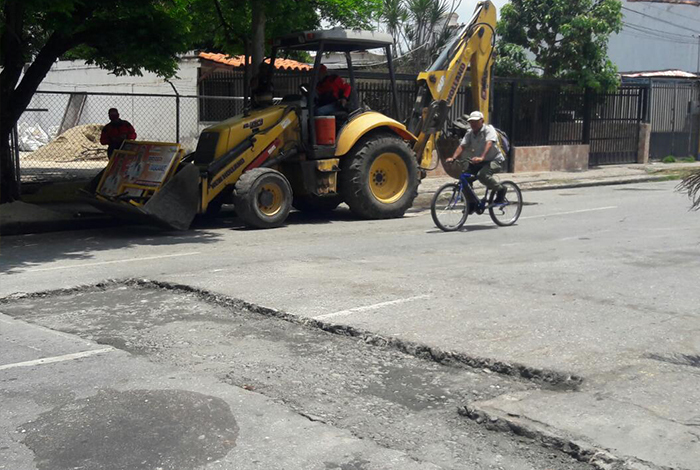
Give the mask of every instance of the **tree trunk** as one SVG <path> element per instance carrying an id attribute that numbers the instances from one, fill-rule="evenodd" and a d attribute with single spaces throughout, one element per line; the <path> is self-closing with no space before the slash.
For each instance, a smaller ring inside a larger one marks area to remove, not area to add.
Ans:
<path id="1" fill-rule="evenodd" d="M 253 33 L 251 53 L 252 59 L 252 77 L 258 77 L 259 65 L 264 59 L 265 47 L 265 25 L 266 19 L 264 7 L 265 7 L 264 2 L 260 0 L 252 0 L 252 33 Z"/>
<path id="2" fill-rule="evenodd" d="M 16 180 L 15 170 L 9 144 L 9 137 L 17 122 L 29 104 L 35 92 L 57 58 L 71 48 L 72 42 L 60 35 L 52 34 L 25 73 L 18 85 L 19 74 L 14 71 L 21 68 L 25 65 L 22 57 L 14 57 L 14 62 L 9 63 L 6 56 L 6 68 L 0 75 L 0 102 L 3 106 L 0 110 L 0 185 L 0 203 L 10 202 L 18 198 L 19 193 Z"/>
<path id="3" fill-rule="evenodd" d="M 0 203 L 4 203 L 11 202 L 19 198 L 19 190 L 16 179 L 15 169 L 9 142 L 10 137 L 13 127 L 7 126 L 4 122 L 0 128 Z"/>

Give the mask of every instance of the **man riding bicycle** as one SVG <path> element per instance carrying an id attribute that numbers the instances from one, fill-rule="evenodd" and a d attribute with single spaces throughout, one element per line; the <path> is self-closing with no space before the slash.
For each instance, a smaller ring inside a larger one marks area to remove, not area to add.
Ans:
<path id="1" fill-rule="evenodd" d="M 475 111 L 470 114 L 468 121 L 471 129 L 466 134 L 452 156 L 445 161 L 451 163 L 458 159 L 463 168 L 467 164 L 465 171 L 477 176 L 470 178 L 470 183 L 477 179 L 490 190 L 496 192 L 495 203 L 504 203 L 507 189 L 496 180 L 493 175 L 502 171 L 502 165 L 505 159 L 498 144 L 498 135 L 494 127 L 484 123 L 484 116 L 480 111 Z"/>

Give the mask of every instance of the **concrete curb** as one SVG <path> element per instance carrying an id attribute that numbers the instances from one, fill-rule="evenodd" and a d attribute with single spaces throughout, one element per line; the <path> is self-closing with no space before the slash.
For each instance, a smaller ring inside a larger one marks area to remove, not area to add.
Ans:
<path id="1" fill-rule="evenodd" d="M 584 181 L 572 183 L 547 185 L 543 186 L 536 186 L 531 183 L 527 183 L 523 184 L 522 189 L 531 191 L 554 190 L 578 188 L 590 187 L 609 186 L 650 182 L 659 182 L 672 180 L 680 178 L 680 176 L 667 174 L 662 176 L 657 176 L 639 177 L 622 180 L 618 179 L 614 180 L 602 180 Z"/>
<path id="2" fill-rule="evenodd" d="M 554 448 L 568 455 L 577 460 L 588 464 L 599 470 L 672 470 L 667 467 L 661 467 L 633 458 L 624 458 L 614 455 L 611 451 L 597 447 L 586 442 L 557 434 L 542 424 L 513 415 L 508 415 L 492 409 L 487 410 L 475 403 L 457 409 L 460 415 L 473 420 L 491 431 L 509 433 L 532 440 L 547 448 Z"/>
<path id="3" fill-rule="evenodd" d="M 590 180 L 584 180 L 561 184 L 546 184 L 538 185 L 534 182 L 517 183 L 521 190 L 526 191 L 540 191 L 557 190 L 581 188 L 611 186 L 630 184 L 667 181 L 671 180 L 680 179 L 682 175 L 668 174 L 653 176 L 635 177 L 628 179 Z M 429 208 L 434 194 L 441 185 L 432 190 L 420 191 L 413 205 L 413 209 L 424 209 Z"/>

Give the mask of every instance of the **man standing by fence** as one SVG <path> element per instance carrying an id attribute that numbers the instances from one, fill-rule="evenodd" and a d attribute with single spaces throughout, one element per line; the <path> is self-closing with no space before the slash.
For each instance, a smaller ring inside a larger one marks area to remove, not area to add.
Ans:
<path id="1" fill-rule="evenodd" d="M 108 157 L 110 157 L 114 150 L 120 148 L 124 140 L 135 140 L 137 135 L 133 126 L 127 121 L 120 119 L 119 111 L 115 108 L 111 108 L 108 112 L 110 122 L 104 126 L 101 133 L 100 142 L 103 145 L 108 145 Z"/>

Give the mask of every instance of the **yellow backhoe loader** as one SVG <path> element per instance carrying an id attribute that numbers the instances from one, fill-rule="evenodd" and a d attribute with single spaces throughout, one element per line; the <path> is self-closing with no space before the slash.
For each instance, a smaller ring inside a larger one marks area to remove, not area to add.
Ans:
<path id="1" fill-rule="evenodd" d="M 495 35 L 496 9 L 490 1 L 479 2 L 472 19 L 444 50 L 429 70 L 419 75 L 417 99 L 406 125 L 362 105 L 357 95 L 351 52 L 381 48 L 385 50 L 391 83 L 394 109 L 398 116 L 398 103 L 391 52 L 392 38 L 386 34 L 338 29 L 302 32 L 282 37 L 275 41 L 269 64 L 259 80 L 272 82 L 275 59 L 280 51 L 315 51 L 316 59 L 308 86 L 302 86 L 298 95 L 284 96 L 279 104 L 271 104 L 271 97 L 259 96 L 255 101 L 257 108 L 203 130 L 194 153 L 181 157 L 176 144 L 126 142 L 91 192 L 90 202 L 104 211 L 176 229 L 188 229 L 195 215 L 215 212 L 222 204 L 232 202 L 239 217 L 250 227 L 269 228 L 283 225 L 292 207 L 302 211 L 330 211 L 344 201 L 355 214 L 363 218 L 376 219 L 401 217 L 411 207 L 421 180 L 436 158 L 435 144 L 458 90 L 466 76 L 470 74 L 475 107 L 488 114 L 490 73 Z M 332 116 L 335 126 L 330 137 L 317 125 L 328 116 L 315 116 L 316 89 L 322 58 L 326 52 L 342 52 L 347 59 L 349 81 L 352 91 L 346 111 L 337 112 Z"/>

